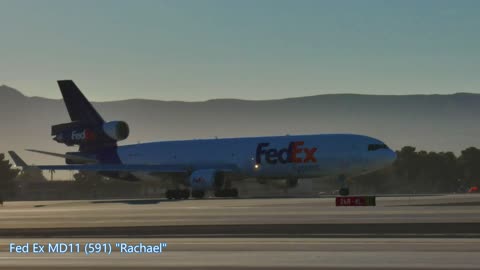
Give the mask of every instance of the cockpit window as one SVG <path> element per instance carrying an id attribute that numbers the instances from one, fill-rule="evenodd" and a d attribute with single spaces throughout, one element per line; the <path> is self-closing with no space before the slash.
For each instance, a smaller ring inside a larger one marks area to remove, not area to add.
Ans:
<path id="1" fill-rule="evenodd" d="M 379 149 L 388 149 L 388 147 L 384 144 L 369 144 L 368 147 L 368 151 L 375 151 Z"/>

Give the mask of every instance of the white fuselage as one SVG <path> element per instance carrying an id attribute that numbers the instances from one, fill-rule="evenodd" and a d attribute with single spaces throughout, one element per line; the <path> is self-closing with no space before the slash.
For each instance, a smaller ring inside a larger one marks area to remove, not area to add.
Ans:
<path id="1" fill-rule="evenodd" d="M 246 178 L 250 177 L 265 178 L 307 178 L 341 174 L 348 175 L 354 175 L 378 169 L 392 163 L 396 156 L 395 152 L 388 148 L 383 142 L 367 136 L 348 134 L 327 134 L 323 135 L 310 135 L 215 139 L 156 142 L 122 146 L 118 146 L 118 156 L 123 164 L 152 164 L 179 165 L 191 171 L 203 169 L 212 169 L 229 167 L 234 172 Z M 147 174 L 139 173 L 134 175 L 144 179 Z"/>

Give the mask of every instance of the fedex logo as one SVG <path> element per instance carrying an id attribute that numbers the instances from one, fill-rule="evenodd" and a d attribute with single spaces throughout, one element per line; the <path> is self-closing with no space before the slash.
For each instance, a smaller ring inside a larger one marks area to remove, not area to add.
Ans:
<path id="1" fill-rule="evenodd" d="M 91 141 L 95 139 L 95 135 L 94 132 L 88 129 L 86 129 L 82 131 L 72 131 L 71 135 L 71 139 L 75 141 Z"/>
<path id="2" fill-rule="evenodd" d="M 313 148 L 302 147 L 305 143 L 302 141 L 293 141 L 295 142 L 290 142 L 287 148 L 278 149 L 274 148 L 268 148 L 269 143 L 258 143 L 256 151 L 256 163 L 261 165 L 262 156 L 265 156 L 265 161 L 270 164 L 275 164 L 280 163 L 284 164 L 289 163 L 302 163 L 317 162 L 315 155 L 317 148 L 313 147 Z"/>

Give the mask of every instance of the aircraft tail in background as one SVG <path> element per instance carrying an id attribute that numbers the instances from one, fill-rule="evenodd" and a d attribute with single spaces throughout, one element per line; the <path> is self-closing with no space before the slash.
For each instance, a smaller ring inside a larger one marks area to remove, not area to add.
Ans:
<path id="1" fill-rule="evenodd" d="M 129 129 L 128 124 L 122 121 L 116 121 L 106 122 L 85 97 L 72 80 L 59 80 L 58 84 L 62 94 L 67 110 L 72 122 L 52 126 L 51 134 L 58 143 L 62 143 L 68 146 L 79 145 L 79 152 L 90 153 L 96 153 L 116 148 L 117 142 L 126 139 L 129 134 Z"/>
<path id="2" fill-rule="evenodd" d="M 82 93 L 72 80 L 59 80 L 58 84 L 62 94 L 63 98 L 65 104 L 72 122 L 81 122 L 87 125 L 94 125 L 99 126 L 104 124 L 105 122 L 100 115 Z"/>

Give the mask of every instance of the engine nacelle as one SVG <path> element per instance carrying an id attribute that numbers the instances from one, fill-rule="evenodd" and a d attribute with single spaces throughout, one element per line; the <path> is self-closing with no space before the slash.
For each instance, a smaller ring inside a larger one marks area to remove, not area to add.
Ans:
<path id="1" fill-rule="evenodd" d="M 100 139 L 98 133 L 93 130 L 94 129 L 86 128 L 79 128 L 75 129 L 67 129 L 59 133 L 55 134 L 54 140 L 59 143 L 63 143 L 67 145 L 68 146 L 70 146 L 83 143 L 89 143 L 97 141 Z"/>
<path id="2" fill-rule="evenodd" d="M 213 169 L 200 169 L 202 170 L 197 170 L 192 173 L 189 178 L 189 183 L 192 189 L 192 190 L 196 190 L 205 191 L 205 190 L 221 188 L 224 183 L 224 173 Z"/>
<path id="3" fill-rule="evenodd" d="M 52 139 L 59 143 L 62 143 L 68 146 L 93 144 L 100 145 L 111 145 L 112 143 L 126 139 L 129 135 L 129 129 L 128 124 L 122 121 L 114 121 L 108 122 L 100 126 L 89 126 L 84 123 L 76 121 L 76 122 L 65 123 L 52 126 L 51 134 L 55 137 Z"/>
<path id="4" fill-rule="evenodd" d="M 109 137 L 112 139 L 116 141 L 120 141 L 126 139 L 129 135 L 129 127 L 127 123 L 123 121 L 111 121 L 111 122 L 104 123 L 102 128 L 104 133 Z"/>

